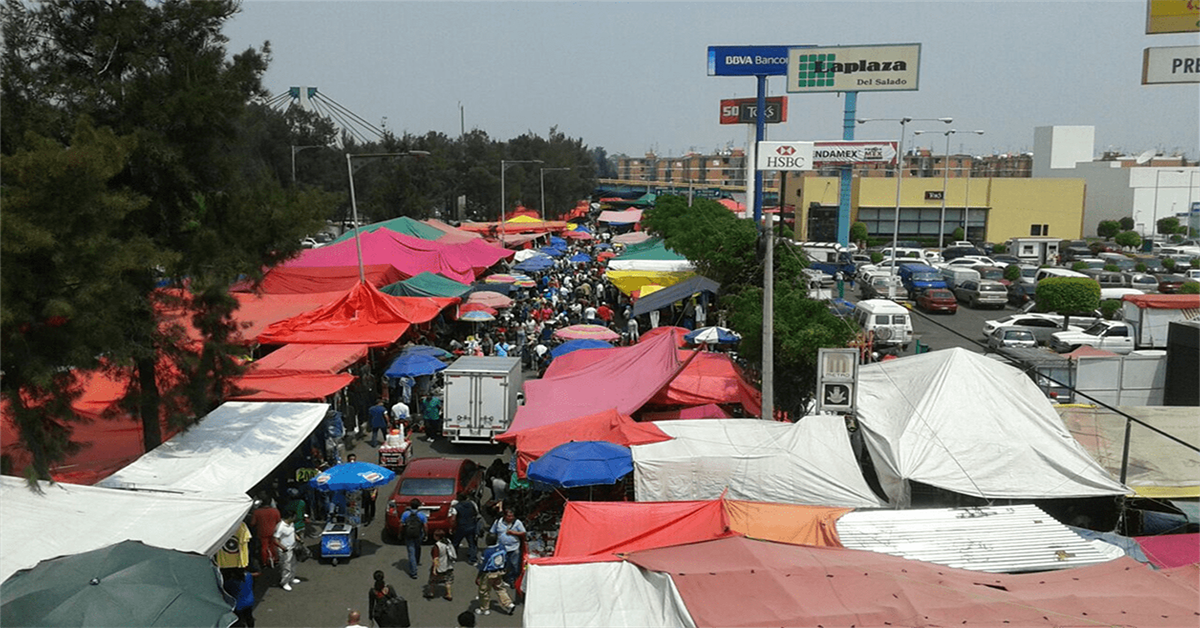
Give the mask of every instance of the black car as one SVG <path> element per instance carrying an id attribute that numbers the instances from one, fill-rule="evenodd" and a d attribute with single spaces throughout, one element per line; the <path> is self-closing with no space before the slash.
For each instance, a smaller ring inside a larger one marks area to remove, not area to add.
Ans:
<path id="1" fill-rule="evenodd" d="M 972 246 L 956 246 L 952 247 L 948 247 L 941 252 L 944 261 L 948 262 L 963 256 L 984 256 L 986 255 L 982 249 Z"/>
<path id="2" fill-rule="evenodd" d="M 1008 302 L 1013 305 L 1018 307 L 1034 299 L 1036 294 L 1036 284 L 1018 281 L 1012 283 L 1007 287 L 1008 295 Z"/>

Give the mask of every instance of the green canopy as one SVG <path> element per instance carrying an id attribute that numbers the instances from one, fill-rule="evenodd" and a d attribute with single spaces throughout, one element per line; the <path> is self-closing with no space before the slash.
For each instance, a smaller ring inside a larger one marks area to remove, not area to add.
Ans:
<path id="1" fill-rule="evenodd" d="M 381 288 L 381 292 L 394 296 L 437 297 L 460 297 L 470 291 L 471 287 L 438 274 L 426 271 L 408 279 L 391 284 Z"/>
<path id="2" fill-rule="evenodd" d="M 626 260 L 667 260 L 671 261 L 682 260 L 686 260 L 687 258 L 665 247 L 665 241 L 661 239 L 653 239 L 642 243 L 626 247 L 626 251 L 615 259 Z"/>
<path id="3" fill-rule="evenodd" d="M 363 233 L 373 232 L 384 227 L 391 231 L 427 240 L 439 240 L 446 232 L 411 218 L 402 216 L 397 218 L 364 226 L 360 228 Z M 356 230 L 350 230 L 334 240 L 331 244 L 339 243 L 353 237 Z"/>

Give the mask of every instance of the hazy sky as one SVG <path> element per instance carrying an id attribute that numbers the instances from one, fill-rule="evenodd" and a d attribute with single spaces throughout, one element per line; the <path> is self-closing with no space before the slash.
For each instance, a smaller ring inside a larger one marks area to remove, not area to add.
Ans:
<path id="1" fill-rule="evenodd" d="M 1200 157 L 1200 85 L 1140 85 L 1143 48 L 1200 44 L 1197 34 L 1145 35 L 1146 1 L 828 2 L 421 2 L 247 1 L 225 28 L 231 53 L 270 41 L 273 54 L 265 85 L 275 94 L 294 86 L 310 86 L 376 126 L 384 122 L 396 134 L 459 133 L 461 104 L 467 130 L 476 128 L 501 141 L 529 132 L 545 137 L 551 128 L 612 154 L 672 156 L 746 145 L 747 127 L 718 124 L 719 100 L 756 95 L 753 77 L 708 77 L 705 59 L 709 45 L 838 45 L 922 43 L 919 92 L 860 92 L 857 117 L 954 117 L 953 129 L 986 131 L 984 136 L 955 135 L 951 150 L 981 154 L 1032 151 L 1035 126 L 1094 125 L 1097 153 L 1110 149 L 1136 154 L 1148 148 Z M 839 94 L 789 94 L 789 122 L 768 127 L 768 140 L 841 140 L 842 98 Z M 897 123 L 874 123 L 858 127 L 857 139 L 896 139 Z M 923 135 L 915 144 L 945 150 L 943 135 Z M 770 78 L 769 95 L 786 95 L 783 76 Z M 940 127 L 937 123 L 912 122 L 909 130 Z"/>

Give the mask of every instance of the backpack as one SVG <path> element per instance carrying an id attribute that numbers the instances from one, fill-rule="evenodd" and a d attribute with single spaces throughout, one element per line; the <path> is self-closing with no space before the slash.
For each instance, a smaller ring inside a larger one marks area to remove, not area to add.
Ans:
<path id="1" fill-rule="evenodd" d="M 391 592 L 391 594 L 376 601 L 374 608 L 374 615 L 373 619 L 379 627 L 391 627 L 408 628 L 411 624 L 409 617 L 407 601 Z"/>
<path id="2" fill-rule="evenodd" d="M 419 516 L 419 511 L 410 511 L 410 513 L 404 522 L 404 536 L 405 540 L 423 539 L 424 533 L 424 525 Z"/>

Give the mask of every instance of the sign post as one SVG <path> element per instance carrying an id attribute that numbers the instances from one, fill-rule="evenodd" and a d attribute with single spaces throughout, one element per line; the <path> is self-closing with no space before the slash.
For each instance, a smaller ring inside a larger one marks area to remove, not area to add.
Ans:
<path id="1" fill-rule="evenodd" d="M 854 348 L 820 348 L 818 355 L 818 381 L 816 405 L 817 412 L 832 412 L 844 414 L 855 414 L 855 398 L 859 361 L 859 351 Z"/>

